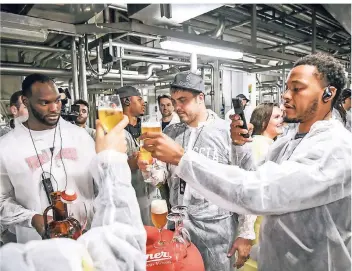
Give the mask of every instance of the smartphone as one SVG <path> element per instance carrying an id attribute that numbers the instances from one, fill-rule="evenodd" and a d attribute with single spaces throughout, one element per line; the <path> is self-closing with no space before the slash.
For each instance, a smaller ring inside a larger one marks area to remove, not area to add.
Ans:
<path id="1" fill-rule="evenodd" d="M 232 102 L 234 109 L 235 114 L 238 114 L 243 122 L 243 126 L 240 127 L 243 129 L 249 130 L 248 129 L 248 128 L 245 117 L 242 102 L 240 98 L 232 98 Z M 248 138 L 249 138 L 249 134 L 242 134 L 243 137 Z"/>

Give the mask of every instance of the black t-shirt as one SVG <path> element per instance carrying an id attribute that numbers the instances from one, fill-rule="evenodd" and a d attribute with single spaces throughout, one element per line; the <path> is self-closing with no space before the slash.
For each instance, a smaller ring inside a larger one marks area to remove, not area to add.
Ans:
<path id="1" fill-rule="evenodd" d="M 141 134 L 141 119 L 139 118 L 137 118 L 137 124 L 134 126 L 130 124 L 128 124 L 125 128 L 132 136 L 135 139 L 139 138 Z"/>
<path id="2" fill-rule="evenodd" d="M 167 122 L 162 122 L 162 130 L 164 130 L 164 129 L 171 121 Z"/>

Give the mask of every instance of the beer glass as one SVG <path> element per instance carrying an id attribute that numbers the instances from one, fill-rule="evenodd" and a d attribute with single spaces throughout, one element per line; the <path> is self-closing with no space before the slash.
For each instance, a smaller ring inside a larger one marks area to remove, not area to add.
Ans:
<path id="1" fill-rule="evenodd" d="M 155 248 L 162 248 L 164 247 L 166 242 L 162 238 L 162 230 L 164 226 L 165 226 L 167 222 L 167 218 L 168 210 L 166 200 L 160 199 L 156 199 L 151 202 L 151 216 L 153 225 L 159 230 L 160 239 L 154 245 Z"/>
<path id="2" fill-rule="evenodd" d="M 141 130 L 141 134 L 143 134 L 149 132 L 162 132 L 161 126 L 161 122 L 158 119 L 157 115 L 148 115 L 142 117 Z M 145 182 L 150 183 L 152 183 L 153 178 L 151 169 L 156 168 L 155 164 L 153 164 L 153 158 L 150 152 L 143 148 L 143 143 L 141 140 L 140 145 L 140 154 L 139 159 L 147 162 L 149 166 L 148 173 L 146 177 Z"/>
<path id="3" fill-rule="evenodd" d="M 176 205 L 171 208 L 171 212 L 177 214 L 179 214 L 179 219 L 177 220 L 175 220 L 175 231 L 179 233 L 178 234 L 182 236 L 182 237 L 186 242 L 188 248 L 191 244 L 191 239 L 190 234 L 187 229 L 183 226 L 183 220 L 184 220 L 188 209 L 187 206 L 180 205 Z"/>
<path id="4" fill-rule="evenodd" d="M 121 103 L 119 95 L 115 94 L 113 95 L 101 96 L 98 100 L 98 115 L 104 129 L 107 133 L 111 131 L 123 118 L 123 112 Z"/>
<path id="5" fill-rule="evenodd" d="M 172 241 L 172 245 L 175 255 L 175 261 L 178 262 L 180 261 L 187 256 L 187 251 L 188 243 L 183 237 L 179 230 L 181 228 L 176 226 Z M 177 225 L 179 221 L 184 219 L 186 217 L 182 214 L 178 213 L 169 213 L 166 218 L 170 221 L 172 221 Z"/>

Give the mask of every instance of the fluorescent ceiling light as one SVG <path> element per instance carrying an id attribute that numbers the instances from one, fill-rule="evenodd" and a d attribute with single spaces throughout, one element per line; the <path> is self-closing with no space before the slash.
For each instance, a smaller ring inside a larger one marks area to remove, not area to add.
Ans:
<path id="1" fill-rule="evenodd" d="M 210 56 L 215 57 L 229 59 L 239 59 L 243 57 L 243 53 L 233 50 L 228 49 L 224 49 L 219 47 L 209 45 L 205 45 L 184 40 L 179 40 L 169 38 L 165 40 L 159 42 L 162 49 L 172 50 L 177 51 L 190 53 L 194 53 L 200 55 Z"/>

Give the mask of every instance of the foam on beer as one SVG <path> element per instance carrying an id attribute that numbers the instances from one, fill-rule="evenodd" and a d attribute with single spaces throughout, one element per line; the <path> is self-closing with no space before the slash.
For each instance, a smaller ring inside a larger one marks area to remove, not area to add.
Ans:
<path id="1" fill-rule="evenodd" d="M 158 200 L 153 200 L 151 203 L 151 212 L 155 214 L 163 214 L 168 212 L 166 201 L 167 200 L 162 200 L 156 199 Z"/>
<path id="2" fill-rule="evenodd" d="M 145 128 L 152 128 L 161 127 L 161 123 L 159 122 L 142 122 L 142 125 L 141 126 Z"/>
<path id="3" fill-rule="evenodd" d="M 109 111 L 113 110 L 120 111 L 122 112 L 123 110 L 119 107 L 114 108 L 110 107 L 106 106 L 108 107 L 98 107 L 98 111 L 101 110 Z"/>

